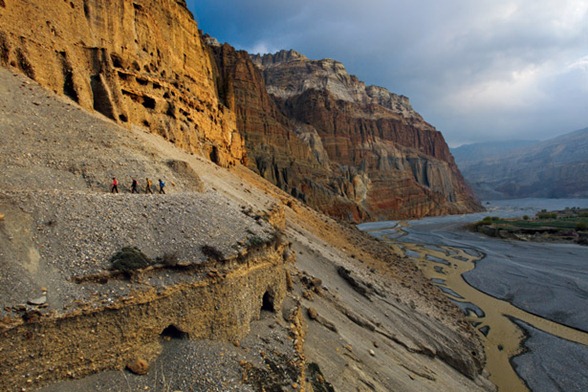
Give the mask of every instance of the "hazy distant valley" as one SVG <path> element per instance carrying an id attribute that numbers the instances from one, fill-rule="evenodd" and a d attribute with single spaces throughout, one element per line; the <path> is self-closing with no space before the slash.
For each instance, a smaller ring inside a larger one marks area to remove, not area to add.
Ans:
<path id="1" fill-rule="evenodd" d="M 479 199 L 484 200 L 527 198 L 588 198 L 588 127 L 568 134 L 544 141 L 511 141 L 471 144 L 452 149 L 452 153 L 461 172 Z"/>

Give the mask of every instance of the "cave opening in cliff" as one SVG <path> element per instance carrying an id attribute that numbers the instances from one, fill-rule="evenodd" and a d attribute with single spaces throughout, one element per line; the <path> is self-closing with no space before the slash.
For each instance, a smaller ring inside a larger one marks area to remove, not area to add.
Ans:
<path id="1" fill-rule="evenodd" d="M 211 151 L 210 154 L 210 160 L 214 163 L 218 165 L 220 164 L 220 158 L 219 151 L 217 146 L 213 146 Z"/>
<path id="2" fill-rule="evenodd" d="M 188 333 L 182 331 L 174 325 L 172 324 L 171 324 L 163 330 L 160 335 L 163 338 L 167 340 L 176 339 L 188 339 L 189 337 Z"/>
<path id="3" fill-rule="evenodd" d="M 262 305 L 261 310 L 264 311 L 275 312 L 274 301 L 274 296 L 269 290 L 264 293 L 262 300 Z"/>

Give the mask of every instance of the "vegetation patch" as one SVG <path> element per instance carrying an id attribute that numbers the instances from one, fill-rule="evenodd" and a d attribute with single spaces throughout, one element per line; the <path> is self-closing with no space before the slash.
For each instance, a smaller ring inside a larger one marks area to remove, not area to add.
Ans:
<path id="1" fill-rule="evenodd" d="M 136 247 L 124 247 L 112 256 L 111 261 L 113 270 L 121 271 L 126 273 L 130 273 L 136 270 L 140 269 L 145 268 L 153 264 L 153 261 L 149 258 L 142 252 Z"/>
<path id="2" fill-rule="evenodd" d="M 539 212 L 532 218 L 527 215 L 520 218 L 512 218 L 486 217 L 472 226 L 473 230 L 495 237 L 521 240 L 547 242 L 545 241 L 570 242 L 586 245 L 588 244 L 588 209 L 572 208 L 566 208 L 565 210 L 555 211 L 549 211 L 543 210 Z"/>

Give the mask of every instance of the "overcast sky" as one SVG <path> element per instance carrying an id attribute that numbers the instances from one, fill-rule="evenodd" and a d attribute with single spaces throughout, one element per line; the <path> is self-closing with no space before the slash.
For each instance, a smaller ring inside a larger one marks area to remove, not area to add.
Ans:
<path id="1" fill-rule="evenodd" d="M 393 92 L 408 96 L 414 108 L 429 122 L 442 132 L 450 146 L 482 141 L 520 139 L 543 140 L 561 134 L 588 127 L 588 0 L 346 0 L 187 0 L 188 4 L 203 31 L 238 48 L 254 53 L 272 53 L 282 49 L 294 49 L 312 59 L 332 58 L 341 61 L 349 72 L 367 83 L 384 87 Z"/>

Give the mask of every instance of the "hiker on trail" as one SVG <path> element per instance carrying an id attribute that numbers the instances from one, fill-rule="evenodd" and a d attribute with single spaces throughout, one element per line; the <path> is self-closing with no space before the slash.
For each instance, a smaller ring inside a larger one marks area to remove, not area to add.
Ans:
<path id="1" fill-rule="evenodd" d="M 152 181 L 148 178 L 146 178 L 146 184 L 145 193 L 148 193 L 153 194 L 152 187 Z"/>
<path id="2" fill-rule="evenodd" d="M 137 180 L 134 178 L 132 178 L 131 191 L 131 193 L 139 193 L 137 188 L 138 184 Z"/>
<path id="3" fill-rule="evenodd" d="M 161 194 L 165 194 L 164 187 L 165 187 L 165 183 L 160 179 L 158 180 L 159 182 L 159 189 L 160 187 L 159 193 Z"/>
<path id="4" fill-rule="evenodd" d="M 115 176 L 114 178 L 113 176 L 112 180 L 111 189 L 111 193 L 119 193 L 118 188 L 118 182 Z"/>

